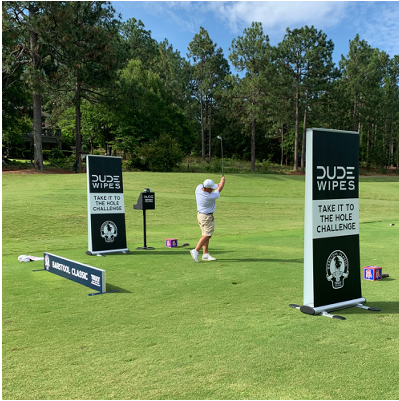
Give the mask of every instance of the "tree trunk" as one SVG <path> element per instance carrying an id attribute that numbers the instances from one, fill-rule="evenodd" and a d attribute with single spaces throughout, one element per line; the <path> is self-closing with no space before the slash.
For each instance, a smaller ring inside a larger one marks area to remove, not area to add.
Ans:
<path id="1" fill-rule="evenodd" d="M 295 128 L 295 132 L 294 151 L 294 171 L 298 171 L 298 158 L 299 138 L 299 88 L 297 85 L 296 96 L 296 107 Z"/>
<path id="2" fill-rule="evenodd" d="M 210 99 L 210 106 L 209 123 L 209 162 L 211 162 L 212 158 L 212 96 Z"/>
<path id="3" fill-rule="evenodd" d="M 399 141 L 398 141 L 396 153 L 396 171 L 398 174 L 399 168 Z"/>
<path id="4" fill-rule="evenodd" d="M 370 140 L 370 122 L 368 125 L 367 137 L 367 141 L 366 156 L 366 161 L 367 169 L 369 169 L 370 168 L 369 159 Z"/>
<path id="5" fill-rule="evenodd" d="M 33 95 L 33 122 L 34 132 L 33 136 L 34 140 L 34 168 L 37 170 L 44 170 L 43 163 L 42 140 L 42 134 L 41 119 L 41 97 L 40 93 L 37 93 L 35 88 Z"/>
<path id="6" fill-rule="evenodd" d="M 253 117 L 252 119 L 252 130 L 251 149 L 251 171 L 255 171 L 255 132 L 255 121 Z"/>
<path id="7" fill-rule="evenodd" d="M 81 131 L 81 118 L 80 105 L 81 101 L 80 97 L 81 97 L 80 91 L 81 89 L 80 85 L 79 78 L 77 78 L 76 85 L 75 109 L 75 130 L 76 160 L 77 170 L 79 173 L 82 172 L 81 155 L 81 146 L 82 142 Z"/>
<path id="8" fill-rule="evenodd" d="M 357 96 L 356 92 L 354 98 L 354 102 L 353 117 L 352 115 L 353 119 L 353 131 L 357 130 L 356 129 L 356 121 L 357 105 Z"/>
<path id="9" fill-rule="evenodd" d="M 394 117 L 392 112 L 391 122 L 392 120 L 391 129 L 389 145 L 388 163 L 388 173 L 389 171 L 389 170 L 391 162 L 391 157 L 392 155 L 392 161 L 394 156 L 394 151 L 393 134 L 393 125 Z"/>
<path id="10" fill-rule="evenodd" d="M 308 99 L 308 90 L 307 88 L 306 95 L 306 99 L 304 116 L 303 129 L 302 147 L 301 166 L 301 171 L 304 172 L 305 168 L 305 162 L 306 142 L 306 135 L 307 119 L 307 115 L 308 109 L 307 105 Z"/>
<path id="11" fill-rule="evenodd" d="M 200 91 L 200 105 L 201 111 L 200 109 L 201 117 L 201 132 L 202 150 L 202 161 L 205 161 L 205 135 L 204 131 L 203 110 L 203 102 L 202 91 Z"/>
<path id="12" fill-rule="evenodd" d="M 284 153 L 284 149 L 283 145 L 284 141 L 284 124 L 282 124 L 281 127 L 281 166 L 283 166 Z"/>
<path id="13" fill-rule="evenodd" d="M 40 91 L 40 80 L 39 76 L 40 60 L 38 54 L 37 33 L 31 30 L 29 31 L 30 38 L 30 46 L 32 61 L 32 65 L 37 75 L 34 76 L 33 81 L 33 128 L 34 150 L 34 166 L 36 170 L 43 170 L 42 134 L 41 117 L 41 105 L 42 99 Z M 31 3 L 29 6 L 29 18 L 32 19 L 37 11 Z"/>

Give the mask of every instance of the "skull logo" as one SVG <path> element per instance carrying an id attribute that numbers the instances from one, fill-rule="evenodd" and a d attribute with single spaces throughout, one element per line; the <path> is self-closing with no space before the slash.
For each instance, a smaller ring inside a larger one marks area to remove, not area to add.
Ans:
<path id="1" fill-rule="evenodd" d="M 347 256 L 344 252 L 339 250 L 335 250 L 335 251 L 331 253 L 327 260 L 326 267 L 326 273 L 327 280 L 331 282 L 333 289 L 341 289 L 344 285 L 344 279 L 349 276 L 349 264 Z"/>
<path id="2" fill-rule="evenodd" d="M 115 223 L 111 221 L 106 221 L 102 224 L 101 229 L 101 237 L 104 238 L 105 242 L 109 243 L 113 242 L 118 233 L 117 231 L 117 227 Z"/>

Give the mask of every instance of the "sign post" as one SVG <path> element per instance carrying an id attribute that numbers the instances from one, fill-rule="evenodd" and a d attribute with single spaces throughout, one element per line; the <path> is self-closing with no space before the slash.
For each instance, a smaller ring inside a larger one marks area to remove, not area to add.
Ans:
<path id="1" fill-rule="evenodd" d="M 357 306 L 367 309 L 376 310 L 362 305 L 366 301 L 361 292 L 361 280 L 359 238 L 359 181 L 358 177 L 359 143 L 359 132 L 320 129 L 307 129 L 307 142 L 305 188 L 305 227 L 304 260 L 304 293 L 302 306 L 291 305 L 310 315 L 319 314 L 340 319 L 345 318 L 329 314 L 328 311 Z"/>
<path id="2" fill-rule="evenodd" d="M 133 205 L 133 209 L 139 210 L 143 210 L 143 227 L 144 239 L 144 243 L 143 247 L 138 247 L 135 249 L 146 250 L 153 250 L 156 248 L 147 246 L 146 237 L 146 210 L 151 210 L 155 209 L 155 194 L 147 187 L 144 192 L 140 193 L 137 203 Z"/>
<path id="3" fill-rule="evenodd" d="M 87 187 L 88 209 L 88 250 L 87 254 L 98 254 L 114 252 L 128 252 L 126 241 L 125 213 L 123 189 L 122 170 L 122 159 L 118 157 L 87 155 Z"/>

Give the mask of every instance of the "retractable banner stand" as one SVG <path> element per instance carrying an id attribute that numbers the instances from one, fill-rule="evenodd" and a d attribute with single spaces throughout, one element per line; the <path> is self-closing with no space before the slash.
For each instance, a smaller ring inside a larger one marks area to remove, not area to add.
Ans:
<path id="1" fill-rule="evenodd" d="M 88 254 L 98 254 L 114 252 L 127 252 L 128 250 L 126 243 L 125 211 L 124 202 L 122 172 L 122 159 L 118 157 L 87 155 L 87 186 L 88 208 Z"/>
<path id="2" fill-rule="evenodd" d="M 328 314 L 327 310 L 336 310 L 354 306 L 364 307 L 360 304 L 366 301 L 361 292 L 361 280 L 359 238 L 359 187 L 358 172 L 359 150 L 359 132 L 342 131 L 322 129 L 308 129 L 306 139 L 305 212 L 304 276 L 304 306 L 291 305 L 308 314 L 321 314 L 341 319 L 345 318 Z"/>

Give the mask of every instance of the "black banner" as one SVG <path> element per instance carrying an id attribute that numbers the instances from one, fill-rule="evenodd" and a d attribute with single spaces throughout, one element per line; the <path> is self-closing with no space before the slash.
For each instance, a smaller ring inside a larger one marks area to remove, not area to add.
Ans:
<path id="1" fill-rule="evenodd" d="M 359 189 L 358 176 L 359 136 L 357 132 L 352 132 L 318 129 L 309 129 L 307 133 L 307 154 L 306 161 L 307 165 L 305 191 L 305 261 L 304 304 L 319 307 L 353 300 L 361 297 L 360 257 L 359 250 Z"/>
<path id="2" fill-rule="evenodd" d="M 122 159 L 118 157 L 99 156 L 87 155 L 87 181 L 89 241 L 89 251 L 93 253 L 101 253 L 121 251 L 128 251 L 126 241 L 125 212 L 123 191 L 122 168 Z"/>

